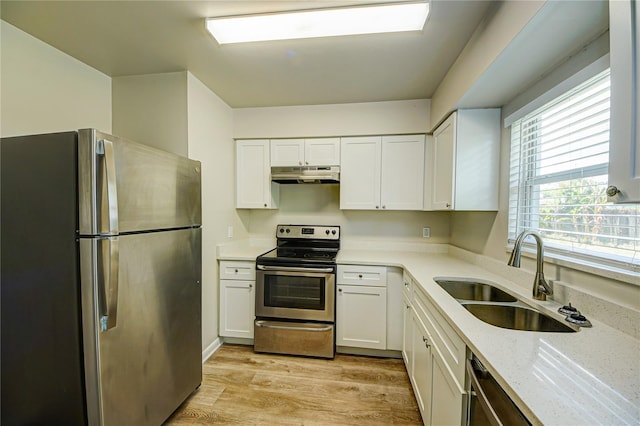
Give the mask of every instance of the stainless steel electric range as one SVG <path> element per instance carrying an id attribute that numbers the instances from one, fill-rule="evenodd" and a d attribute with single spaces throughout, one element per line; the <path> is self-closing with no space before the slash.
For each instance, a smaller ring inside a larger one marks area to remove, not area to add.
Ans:
<path id="1" fill-rule="evenodd" d="M 256 259 L 256 310 L 254 350 L 258 352 L 278 353 L 331 358 L 335 357 L 335 323 L 336 259 L 340 246 L 340 226 L 278 225 L 276 229 L 277 247 Z"/>

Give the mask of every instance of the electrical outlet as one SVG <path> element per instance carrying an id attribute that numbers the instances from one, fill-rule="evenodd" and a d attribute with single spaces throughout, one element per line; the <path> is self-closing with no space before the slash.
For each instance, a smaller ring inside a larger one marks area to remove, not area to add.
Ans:
<path id="1" fill-rule="evenodd" d="M 424 227 L 423 230 L 423 235 L 422 233 L 423 238 L 430 238 L 430 227 Z"/>
<path id="2" fill-rule="evenodd" d="M 233 226 L 229 226 L 228 229 L 228 238 L 232 238 L 233 236 Z"/>

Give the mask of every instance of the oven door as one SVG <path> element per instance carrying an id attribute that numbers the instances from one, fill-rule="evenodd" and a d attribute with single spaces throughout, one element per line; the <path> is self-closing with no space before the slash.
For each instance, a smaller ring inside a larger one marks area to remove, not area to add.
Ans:
<path id="1" fill-rule="evenodd" d="M 256 317 L 260 317 L 335 322 L 335 267 L 320 267 L 316 268 L 298 267 L 268 266 L 258 265 L 256 276 Z"/>

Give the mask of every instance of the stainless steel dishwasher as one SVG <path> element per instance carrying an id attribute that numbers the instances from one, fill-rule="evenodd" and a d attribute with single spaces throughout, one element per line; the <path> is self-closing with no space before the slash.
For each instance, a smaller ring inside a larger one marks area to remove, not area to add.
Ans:
<path id="1" fill-rule="evenodd" d="M 506 425 L 510 426 L 519 425 L 532 425 L 500 386 L 482 364 L 475 356 L 467 360 L 467 371 L 469 378 L 469 383 L 468 426 L 481 426 L 490 425 L 497 426 Z"/>

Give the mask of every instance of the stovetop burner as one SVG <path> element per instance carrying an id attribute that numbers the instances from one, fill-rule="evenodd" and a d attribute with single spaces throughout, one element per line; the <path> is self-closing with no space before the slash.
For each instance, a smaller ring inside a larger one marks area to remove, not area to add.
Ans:
<path id="1" fill-rule="evenodd" d="M 279 225 L 278 225 L 276 231 L 277 247 L 257 258 L 259 264 L 282 265 L 289 264 L 297 266 L 307 263 L 315 265 L 320 263 L 329 264 L 335 264 L 340 245 L 340 226 Z"/>

